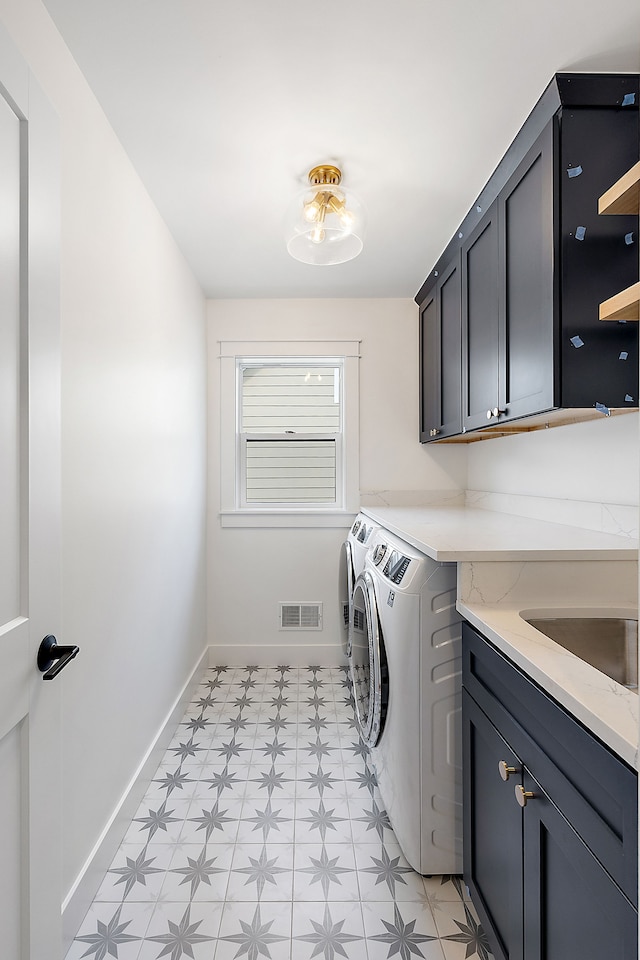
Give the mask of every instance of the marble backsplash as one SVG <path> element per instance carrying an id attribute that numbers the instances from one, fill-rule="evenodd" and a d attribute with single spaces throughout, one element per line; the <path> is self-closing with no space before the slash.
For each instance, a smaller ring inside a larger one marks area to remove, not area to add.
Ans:
<path id="1" fill-rule="evenodd" d="M 639 520 L 640 512 L 637 505 L 580 501 L 472 490 L 466 490 L 464 504 L 469 507 L 579 527 L 636 539 L 639 537 Z"/>

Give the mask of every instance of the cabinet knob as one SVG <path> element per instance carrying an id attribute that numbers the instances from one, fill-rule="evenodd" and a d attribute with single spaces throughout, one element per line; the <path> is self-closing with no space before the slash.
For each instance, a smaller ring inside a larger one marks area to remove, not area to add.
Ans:
<path id="1" fill-rule="evenodd" d="M 498 416 L 503 415 L 506 413 L 506 409 L 501 409 L 497 407 L 494 407 L 492 412 L 493 416 L 497 418 Z"/>
<path id="2" fill-rule="evenodd" d="M 524 808 L 527 804 L 528 800 L 533 799 L 536 795 L 531 791 L 526 791 L 520 783 L 515 786 L 515 793 L 516 799 L 519 805 Z"/>
<path id="3" fill-rule="evenodd" d="M 490 409 L 488 409 L 486 414 L 487 420 L 491 420 L 493 416 L 494 415 L 492 410 Z"/>
<path id="4" fill-rule="evenodd" d="M 510 775 L 515 774 L 519 772 L 518 768 L 508 765 L 506 761 L 502 760 L 498 764 L 498 769 L 501 777 L 504 781 L 508 781 Z"/>
<path id="5" fill-rule="evenodd" d="M 436 428 L 432 428 L 429 433 L 429 435 L 433 437 L 439 435 L 441 431 L 440 430 Z"/>

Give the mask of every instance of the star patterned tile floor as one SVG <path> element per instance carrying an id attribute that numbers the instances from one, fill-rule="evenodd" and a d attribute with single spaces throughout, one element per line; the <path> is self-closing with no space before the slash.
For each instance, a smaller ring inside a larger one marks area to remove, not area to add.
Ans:
<path id="1" fill-rule="evenodd" d="M 214 667 L 206 672 L 112 864 L 68 952 L 66 960 L 161 960 L 231 960 L 238 957 L 248 960 L 387 960 L 494 960 L 459 876 L 421 877 L 410 868 L 394 838 L 364 746 L 357 736 L 346 673 L 342 668 Z"/>

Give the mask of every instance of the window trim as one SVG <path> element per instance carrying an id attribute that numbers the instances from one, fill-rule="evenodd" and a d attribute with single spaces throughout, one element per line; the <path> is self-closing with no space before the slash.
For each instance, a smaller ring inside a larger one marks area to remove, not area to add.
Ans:
<path id="1" fill-rule="evenodd" d="M 359 384 L 360 341 L 220 341 L 220 526 L 259 527 L 348 527 L 359 507 Z M 316 506 L 243 505 L 241 494 L 242 477 L 239 392 L 241 387 L 239 370 L 241 361 L 273 363 L 279 360 L 315 363 L 328 360 L 341 362 L 342 440 L 340 453 L 342 470 L 341 487 L 342 503 Z"/>

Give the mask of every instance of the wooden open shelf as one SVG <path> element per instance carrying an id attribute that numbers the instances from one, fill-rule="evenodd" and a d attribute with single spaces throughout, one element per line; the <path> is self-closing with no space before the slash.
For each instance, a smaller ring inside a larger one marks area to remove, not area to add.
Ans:
<path id="1" fill-rule="evenodd" d="M 602 321 L 618 321 L 622 320 L 637 321 L 640 319 L 640 282 L 624 290 L 600 304 L 599 309 L 599 319 Z"/>
<path id="2" fill-rule="evenodd" d="M 640 210 L 640 160 L 598 199 L 598 214 L 638 214 Z"/>
<path id="3" fill-rule="evenodd" d="M 640 211 L 640 160 L 598 199 L 598 214 L 638 215 Z M 604 321 L 640 321 L 640 283 L 636 283 L 600 304 L 599 309 L 599 320 Z"/>

